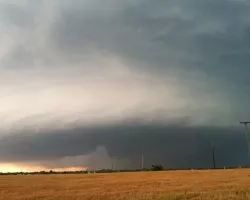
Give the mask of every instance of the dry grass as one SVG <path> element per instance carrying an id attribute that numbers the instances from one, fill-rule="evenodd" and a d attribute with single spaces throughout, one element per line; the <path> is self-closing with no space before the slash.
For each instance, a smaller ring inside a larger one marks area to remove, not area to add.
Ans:
<path id="1" fill-rule="evenodd" d="M 22 199 L 33 200 L 86 200 L 91 199 L 95 200 L 106 199 L 117 200 L 121 199 L 126 200 L 161 200 L 202 199 L 209 200 L 218 199 L 222 200 L 239 199 L 250 199 L 250 170 L 207 170 L 205 171 L 183 171 L 161 172 L 148 172 L 128 173 L 106 174 L 66 175 L 17 176 L 4 176 L 0 177 L 0 200 L 18 200 Z"/>

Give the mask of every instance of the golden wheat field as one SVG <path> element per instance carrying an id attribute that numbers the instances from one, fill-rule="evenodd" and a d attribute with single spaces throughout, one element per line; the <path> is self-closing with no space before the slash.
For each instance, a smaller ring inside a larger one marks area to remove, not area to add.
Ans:
<path id="1" fill-rule="evenodd" d="M 218 199 L 222 200 L 239 199 L 250 199 L 250 170 L 238 169 L 240 170 L 213 170 L 191 171 L 177 171 L 155 172 L 116 173 L 110 174 L 93 174 L 71 175 L 44 175 L 22 176 L 0 176 L 0 200 L 61 200 L 101 200 L 99 199 L 108 200 L 137 200 L 163 200 L 200 199 L 211 200 Z"/>

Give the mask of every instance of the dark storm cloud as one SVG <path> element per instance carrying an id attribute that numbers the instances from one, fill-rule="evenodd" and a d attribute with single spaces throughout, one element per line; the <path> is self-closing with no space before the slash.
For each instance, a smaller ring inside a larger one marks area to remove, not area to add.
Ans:
<path id="1" fill-rule="evenodd" d="M 101 9 L 98 2 L 88 9 L 83 6 L 82 7 L 71 5 L 71 9 L 64 8 L 51 29 L 51 39 L 58 51 L 62 50 L 70 54 L 81 53 L 82 49 L 93 48 L 105 52 L 109 52 L 128 59 L 143 60 L 157 65 L 164 68 L 175 67 L 179 65 L 187 70 L 191 68 L 202 70 L 213 75 L 229 75 L 239 69 L 247 69 L 247 60 L 242 61 L 237 65 L 229 66 L 226 62 L 225 56 L 235 54 L 235 56 L 248 53 L 249 48 L 247 44 L 250 38 L 248 33 L 249 25 L 249 11 L 250 9 L 248 1 L 231 1 L 227 0 L 213 1 L 203 1 L 194 0 L 190 1 L 138 1 L 139 3 L 135 5 L 126 6 L 118 5 L 113 7 L 109 5 Z"/>
<path id="2" fill-rule="evenodd" d="M 32 44 L 34 48 L 28 49 L 24 43 L 13 48 L 6 57 L 5 64 L 12 63 L 16 60 L 15 66 L 23 63 L 27 66 L 33 66 L 35 61 L 39 60 L 48 66 L 65 63 L 72 63 L 80 65 L 87 55 L 97 51 L 107 55 L 113 54 L 128 62 L 140 62 L 135 67 L 146 67 L 154 71 L 167 68 L 173 68 L 177 70 L 194 70 L 203 72 L 210 76 L 216 77 L 223 81 L 233 81 L 233 84 L 249 84 L 247 74 L 249 62 L 249 49 L 248 44 L 250 40 L 249 31 L 249 25 L 250 9 L 248 1 L 233 1 L 229 0 L 209 1 L 200 1 L 196 0 L 182 1 L 133 1 L 120 2 L 110 0 L 104 4 L 102 1 L 75 1 L 71 3 L 64 1 L 54 1 L 50 4 L 44 0 L 40 5 L 40 11 L 38 4 L 31 1 L 23 5 L 17 5 L 2 3 L 3 15 L 14 24 L 26 30 L 25 24 L 34 24 L 30 22 L 36 19 L 37 25 L 32 26 L 34 31 L 39 28 L 39 18 L 43 19 L 48 6 L 53 14 L 47 21 L 42 21 L 49 24 L 48 32 L 45 36 L 46 47 L 42 50 L 36 46 L 36 42 Z M 45 54 L 47 49 L 51 54 Z M 40 18 L 36 16 L 37 12 Z"/>
<path id="3" fill-rule="evenodd" d="M 120 6 L 108 9 L 102 9 L 96 4 L 89 10 L 72 6 L 70 10 L 65 8 L 51 30 L 50 40 L 57 51 L 63 53 L 65 58 L 83 54 L 87 51 L 94 51 L 97 49 L 105 55 L 114 54 L 127 62 L 132 62 L 137 63 L 132 67 L 136 68 L 149 70 L 155 72 L 167 73 L 164 69 L 173 69 L 180 73 L 192 74 L 201 73 L 205 74 L 206 81 L 210 82 L 216 82 L 216 86 L 217 90 L 226 95 L 228 100 L 234 111 L 239 113 L 238 109 L 243 110 L 236 105 L 240 102 L 248 102 L 250 97 L 247 93 L 250 84 L 249 73 L 249 49 L 248 44 L 250 40 L 249 30 L 250 24 L 249 20 L 250 14 L 249 2 L 245 1 L 230 1 L 226 0 L 214 1 L 203 1 L 193 0 L 191 1 L 140 1 L 136 4 L 128 4 L 129 6 Z M 249 110 L 245 110 L 243 115 L 249 114 Z M 199 75 L 191 77 L 197 80 Z M 108 12 L 111 10 L 117 12 Z"/>
<path id="4" fill-rule="evenodd" d="M 250 6 L 248 1 L 231 1 L 227 0 L 211 1 L 200 1 L 196 0 L 186 1 L 163 1 L 138 1 L 137 4 L 119 5 L 112 7 L 107 6 L 102 9 L 98 3 L 92 5 L 91 9 L 88 10 L 83 7 L 77 7 L 72 5 L 71 9 L 64 8 L 51 30 L 50 40 L 57 52 L 62 52 L 65 58 L 83 54 L 87 51 L 94 51 L 97 49 L 105 55 L 114 54 L 127 62 L 132 62 L 137 63 L 132 67 L 164 73 L 164 69 L 173 69 L 178 72 L 189 74 L 203 73 L 206 77 L 202 81 L 216 82 L 213 91 L 218 90 L 227 97 L 227 103 L 231 104 L 232 113 L 238 113 L 238 116 L 247 116 L 250 110 L 245 107 L 240 108 L 239 104 L 243 106 L 250 100 L 248 93 L 250 84 L 249 73 L 249 43 L 250 39 L 249 30 L 250 24 L 249 20 L 250 14 Z M 197 80 L 199 75 L 191 77 Z"/>
<path id="5" fill-rule="evenodd" d="M 0 110 L 8 124 L 21 127 L 25 124 L 46 126 L 46 123 L 54 124 L 53 117 L 57 120 L 79 118 L 84 125 L 91 121 L 92 127 L 59 132 L 53 131 L 34 134 L 25 132 L 9 135 L 4 133 L 0 141 L 0 162 L 21 162 L 44 161 L 71 156 L 91 154 L 99 144 L 105 146 L 110 156 L 118 156 L 131 161 L 130 167 L 137 166 L 138 158 L 143 154 L 148 165 L 158 161 L 169 167 L 202 167 L 211 165 L 209 140 L 213 139 L 216 146 L 216 155 L 219 165 L 235 165 L 248 163 L 245 139 L 241 129 L 229 128 L 215 128 L 213 124 L 235 125 L 242 119 L 249 117 L 250 85 L 249 77 L 250 53 L 249 47 L 250 37 L 250 1 L 218 0 L 140 0 L 135 1 L 99 0 L 89 0 L 19 1 L 11 4 L 6 0 L 0 2 L 0 65 L 1 69 L 0 80 Z M 119 124 L 125 121 L 146 118 L 150 121 L 155 117 L 164 119 L 162 125 L 169 120 L 188 116 L 192 124 L 207 124 L 207 128 L 183 128 L 176 126 L 167 127 L 154 125 L 150 126 L 126 125 L 109 126 L 118 118 Z M 102 127 L 98 126 L 99 122 L 107 125 Z"/>
<path id="6" fill-rule="evenodd" d="M 97 146 L 104 146 L 108 153 L 109 157 L 113 158 L 118 156 L 122 161 L 124 159 L 130 161 L 124 166 L 118 166 L 122 168 L 140 167 L 140 156 L 144 154 L 145 162 L 145 166 L 149 167 L 152 163 L 162 163 L 165 167 L 188 168 L 211 167 L 212 162 L 210 141 L 213 140 L 215 147 L 216 162 L 218 167 L 233 165 L 249 164 L 249 157 L 243 128 L 220 128 L 202 127 L 198 128 L 171 126 L 147 125 L 131 125 L 120 125 L 84 128 L 73 129 L 68 131 L 56 132 L 50 132 L 39 134 L 20 133 L 19 135 L 5 136 L 0 143 L 0 160 L 3 162 L 33 162 L 38 161 L 42 165 L 50 160 L 56 160 L 65 157 L 87 155 L 94 151 Z M 82 161 L 81 165 L 87 164 Z"/>
<path id="7" fill-rule="evenodd" d="M 15 45 L 7 56 L 9 62 L 15 60 L 20 61 L 19 64 L 24 63 L 28 66 L 32 66 L 34 60 L 40 60 L 46 64 L 51 63 L 57 63 L 74 62 L 79 64 L 88 53 L 99 52 L 110 54 L 114 54 L 127 62 L 133 61 L 144 62 L 136 67 L 147 67 L 156 69 L 173 68 L 178 68 L 186 70 L 198 70 L 223 79 L 239 82 L 247 78 L 245 72 L 249 63 L 249 49 L 248 44 L 250 39 L 249 32 L 249 23 L 250 9 L 248 1 L 235 1 L 227 0 L 211 1 L 207 0 L 202 2 L 197 0 L 183 1 L 161 1 L 129 1 L 123 2 L 110 0 L 104 3 L 99 1 L 75 1 L 70 3 L 66 1 L 37 2 L 29 1 L 20 5 L 11 4 L 6 2 L 1 3 L 2 19 L 27 31 L 27 23 L 33 28 L 32 32 L 39 29 L 39 25 L 49 24 L 48 33 L 44 36 L 46 47 L 42 50 L 36 45 L 37 41 L 31 44 L 32 48 L 27 50 L 25 43 Z M 48 7 L 51 13 L 51 18 L 45 18 Z M 50 55 L 46 54 L 46 49 L 54 56 L 54 62 Z M 232 63 L 229 59 L 235 58 Z M 27 43 L 32 42 L 27 39 Z"/>

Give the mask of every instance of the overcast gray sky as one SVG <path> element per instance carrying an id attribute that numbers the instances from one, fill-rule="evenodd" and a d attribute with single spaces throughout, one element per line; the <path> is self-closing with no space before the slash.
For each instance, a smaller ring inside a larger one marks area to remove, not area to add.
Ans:
<path id="1" fill-rule="evenodd" d="M 121 153 L 128 151 L 129 146 L 119 145 L 120 151 L 110 148 L 116 143 L 120 144 L 123 137 L 111 138 L 112 142 L 107 144 L 107 131 L 101 131 L 99 127 L 107 127 L 109 133 L 118 131 L 113 126 L 128 130 L 127 126 L 136 126 L 132 135 L 128 132 L 128 143 L 136 142 L 133 138 L 145 132 L 150 135 L 140 138 L 144 146 L 155 132 L 144 129 L 163 125 L 166 132 L 166 138 L 175 132 L 167 126 L 180 128 L 183 134 L 191 134 L 191 129 L 198 129 L 200 134 L 223 134 L 220 130 L 226 130 L 242 138 L 238 121 L 250 119 L 250 81 L 249 77 L 250 67 L 250 1 L 244 0 L 114 0 L 40 0 L 0 0 L 0 116 L 1 120 L 0 137 L 0 161 L 9 163 L 39 161 L 40 165 L 47 165 L 53 154 L 57 159 L 84 156 L 90 152 L 101 151 L 107 158 L 116 151 Z M 82 129 L 75 135 L 87 135 L 97 131 L 105 139 L 82 143 L 80 151 L 74 151 L 73 144 L 68 146 L 64 140 L 72 135 L 76 127 Z M 56 134 L 56 143 L 64 150 L 57 154 L 56 146 L 49 145 Z M 131 157 L 124 155 L 124 163 L 131 163 Z M 44 140 L 43 147 L 37 149 L 36 143 Z M 5 140 L 13 142 L 7 148 Z M 22 151 L 22 145 L 31 148 Z M 97 129 L 94 131 L 85 131 L 86 128 Z M 190 143 L 201 140 L 193 139 Z M 243 152 L 246 144 L 242 143 Z M 152 161 L 157 158 L 152 155 Z M 169 162 L 166 157 L 163 162 Z M 129 153 L 134 155 L 136 151 Z M 159 146 L 157 141 L 155 147 Z M 173 151 L 172 156 L 177 152 Z"/>

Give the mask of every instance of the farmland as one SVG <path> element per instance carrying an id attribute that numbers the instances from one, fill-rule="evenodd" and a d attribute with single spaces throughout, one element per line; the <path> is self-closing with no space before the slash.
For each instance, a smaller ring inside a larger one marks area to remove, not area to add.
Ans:
<path id="1" fill-rule="evenodd" d="M 218 170 L 186 171 L 143 172 L 125 173 L 95 174 L 67 175 L 43 175 L 21 176 L 0 176 L 0 200 L 25 200 L 86 200 L 91 199 L 96 200 L 100 199 L 107 200 L 109 199 L 114 200 L 124 199 L 125 200 L 160 200 L 202 199 L 209 200 L 218 199 L 222 200 L 227 199 L 250 199 L 250 170 L 244 169 L 237 169 L 233 170 Z"/>

